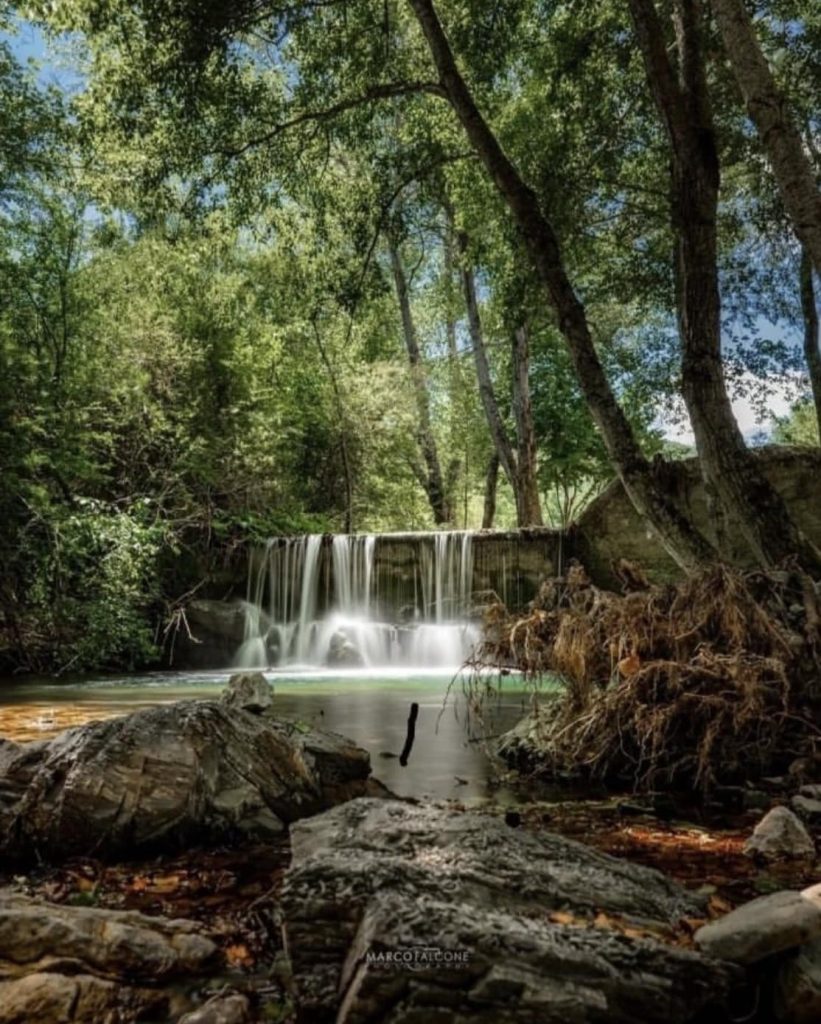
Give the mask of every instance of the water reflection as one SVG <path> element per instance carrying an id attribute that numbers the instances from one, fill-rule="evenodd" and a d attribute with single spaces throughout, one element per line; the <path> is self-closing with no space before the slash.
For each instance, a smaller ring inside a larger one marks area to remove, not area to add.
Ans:
<path id="1" fill-rule="evenodd" d="M 510 727 L 522 714 L 528 699 L 515 680 L 507 679 L 504 695 L 485 704 L 482 725 L 470 715 L 459 684 L 453 687 L 451 699 L 442 709 L 451 678 L 422 673 L 412 678 L 383 673 L 378 676 L 349 673 L 269 676 L 275 687 L 278 714 L 343 734 L 365 747 L 371 754 L 374 775 L 399 795 L 468 798 L 488 795 L 491 770 L 484 739 Z M 60 683 L 50 681 L 0 682 L 0 736 L 19 742 L 48 738 L 67 728 L 87 722 L 121 715 L 141 707 L 195 697 L 216 697 L 225 682 L 226 674 L 161 675 Z M 411 701 L 419 704 L 415 743 L 407 767 L 399 765 Z"/>

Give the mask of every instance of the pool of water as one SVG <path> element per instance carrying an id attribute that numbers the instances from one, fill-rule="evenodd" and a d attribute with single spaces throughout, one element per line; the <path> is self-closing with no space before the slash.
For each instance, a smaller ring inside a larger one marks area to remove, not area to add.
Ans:
<path id="1" fill-rule="evenodd" d="M 531 698 L 516 675 L 505 677 L 492 697 L 483 701 L 480 714 L 466 695 L 467 678 L 459 674 L 420 670 L 326 671 L 266 672 L 275 689 L 275 708 L 283 716 L 346 735 L 370 751 L 374 775 L 397 794 L 405 796 L 470 799 L 490 795 L 494 772 L 487 750 L 494 737 L 513 725 L 525 712 Z M 47 738 L 68 727 L 165 702 L 218 696 L 230 673 L 226 672 L 158 673 L 111 678 L 0 680 L 0 736 L 19 742 Z M 401 766 L 398 759 L 405 740 L 410 703 L 420 704 L 414 744 L 407 766 Z"/>

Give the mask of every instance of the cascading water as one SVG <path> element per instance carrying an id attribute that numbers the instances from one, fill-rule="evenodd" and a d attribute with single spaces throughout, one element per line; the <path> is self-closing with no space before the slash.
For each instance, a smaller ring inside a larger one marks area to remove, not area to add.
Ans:
<path id="1" fill-rule="evenodd" d="M 241 667 L 328 666 L 339 668 L 404 666 L 456 668 L 468 657 L 478 638 L 478 627 L 470 620 L 473 588 L 473 535 L 466 531 L 420 535 L 412 548 L 412 556 L 398 567 L 377 558 L 377 536 L 369 535 L 310 536 L 273 539 L 250 559 L 245 639 L 237 658 Z M 380 541 L 390 543 L 391 535 L 380 535 Z"/>

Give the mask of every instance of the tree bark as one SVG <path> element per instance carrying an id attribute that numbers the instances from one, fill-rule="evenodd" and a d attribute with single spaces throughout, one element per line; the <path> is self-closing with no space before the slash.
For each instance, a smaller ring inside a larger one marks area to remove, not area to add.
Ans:
<path id="1" fill-rule="evenodd" d="M 630 426 L 609 385 L 594 345 L 584 309 L 567 277 L 555 231 L 542 210 L 533 190 L 526 184 L 483 117 L 457 66 L 432 0 L 409 0 L 429 47 L 443 89 L 475 150 L 511 211 L 550 302 L 556 312 L 559 326 L 568 346 L 576 375 L 614 466 L 635 508 L 654 527 L 667 551 L 688 572 L 715 555 L 714 549 L 676 505 L 654 483 L 648 461 L 644 456 Z"/>
<path id="2" fill-rule="evenodd" d="M 783 203 L 797 237 L 808 254 L 817 272 L 821 275 L 821 197 L 816 182 L 816 175 L 802 141 L 801 134 L 789 111 L 786 98 L 775 81 L 767 61 L 761 49 L 751 17 L 743 0 L 711 0 L 713 12 L 734 74 L 744 99 L 748 113 L 757 128 L 763 147 L 771 165 Z"/>
<path id="3" fill-rule="evenodd" d="M 427 379 L 412 315 L 407 280 L 398 247 L 394 239 L 389 238 L 389 250 L 401 318 L 403 334 L 408 357 L 419 419 L 418 442 L 425 466 L 424 485 L 436 525 L 441 525 L 451 522 L 452 514 L 432 426 Z"/>
<path id="4" fill-rule="evenodd" d="M 529 334 L 526 326 L 522 326 L 514 332 L 512 359 L 513 367 L 513 408 L 517 431 L 517 482 L 518 486 L 516 498 L 520 526 L 542 526 L 543 520 L 537 474 L 537 451 L 534 428 L 529 380 Z"/>
<path id="5" fill-rule="evenodd" d="M 819 444 L 821 444 L 821 347 L 821 336 L 819 336 L 819 319 L 814 286 L 812 261 L 806 250 L 802 250 L 800 269 L 800 286 L 802 313 L 804 328 L 804 352 L 808 369 L 819 434 Z"/>
<path id="6" fill-rule="evenodd" d="M 482 529 L 491 529 L 494 523 L 496 510 L 498 475 L 500 464 L 498 453 L 494 451 L 489 459 L 486 472 L 483 510 Z"/>
<path id="7" fill-rule="evenodd" d="M 821 555 L 797 530 L 782 498 L 765 477 L 747 447 L 734 416 L 726 388 L 721 348 L 720 307 L 717 253 L 717 213 L 720 177 L 700 39 L 700 6 L 697 0 L 675 0 L 674 21 L 679 60 L 678 77 L 669 59 L 663 28 L 653 0 L 629 0 L 638 43 L 642 53 L 650 87 L 671 146 L 671 215 L 674 235 L 677 310 L 682 351 L 682 390 L 694 432 L 701 467 L 708 491 L 738 525 L 756 561 L 766 568 L 798 553 L 808 568 L 821 568 Z M 717 509 L 717 522 L 723 513 Z"/>

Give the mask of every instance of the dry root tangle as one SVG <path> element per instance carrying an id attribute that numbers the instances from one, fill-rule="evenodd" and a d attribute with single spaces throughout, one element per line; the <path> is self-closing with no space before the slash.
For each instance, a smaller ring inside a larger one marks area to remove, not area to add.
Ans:
<path id="1" fill-rule="evenodd" d="M 677 584 L 651 585 L 636 566 L 622 563 L 616 568 L 625 592 L 618 594 L 595 587 L 578 564 L 572 565 L 566 576 L 546 581 L 526 617 L 511 617 L 499 604 L 487 610 L 484 644 L 477 665 L 508 665 L 521 669 L 531 681 L 557 674 L 565 685 L 559 699 L 541 703 L 537 730 L 541 769 L 651 787 L 662 783 L 702 788 L 783 771 L 799 757 L 812 759 L 821 748 L 819 722 L 819 603 L 816 589 L 809 577 L 790 565 L 778 571 L 746 573 L 716 564 Z"/>

